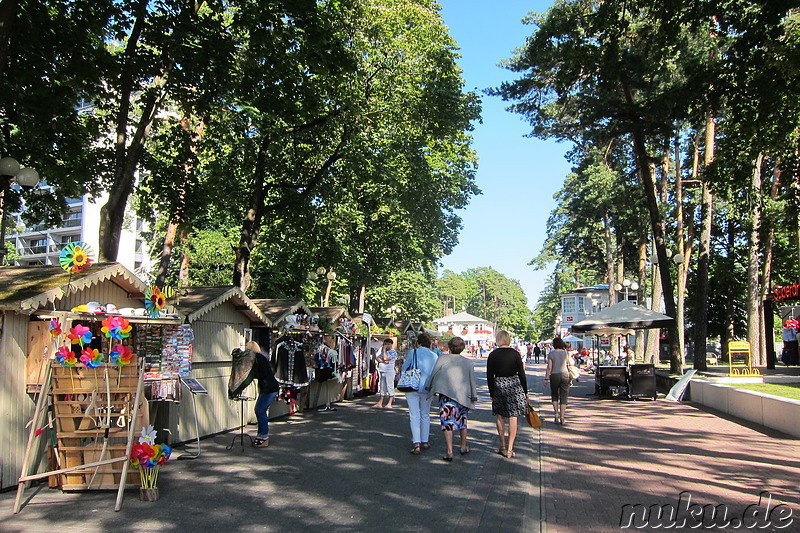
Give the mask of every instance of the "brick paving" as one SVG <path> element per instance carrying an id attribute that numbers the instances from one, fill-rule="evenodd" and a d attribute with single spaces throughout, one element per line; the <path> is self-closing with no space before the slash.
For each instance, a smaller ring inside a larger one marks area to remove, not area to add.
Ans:
<path id="1" fill-rule="evenodd" d="M 27 491 L 24 509 L 17 515 L 10 514 L 15 492 L 0 493 L 0 529 L 3 533 L 112 531 L 205 532 L 294 531 L 543 532 L 592 532 L 619 531 L 623 505 L 676 505 L 682 491 L 692 495 L 692 503 L 726 505 L 737 517 L 765 491 L 794 512 L 794 523 L 783 529 L 765 528 L 760 531 L 800 531 L 800 499 L 797 491 L 800 474 L 799 441 L 737 423 L 687 404 L 646 400 L 598 399 L 590 395 L 594 383 L 587 379 L 574 388 L 566 427 L 554 426 L 547 397 L 541 396 L 543 365 L 529 365 L 529 381 L 546 423 L 538 432 L 521 423 L 514 460 L 496 455 L 497 439 L 484 377 L 484 360 L 476 360 L 480 393 L 478 407 L 470 414 L 470 455 L 456 455 L 452 463 L 442 462 L 443 445 L 436 417 L 432 415 L 431 450 L 419 456 L 411 456 L 407 412 L 401 396 L 394 410 L 370 409 L 371 397 L 336 404 L 337 410 L 323 413 L 310 411 L 271 422 L 271 447 L 263 449 L 228 447 L 234 434 L 219 435 L 202 441 L 200 459 L 168 462 L 159 474 L 160 501 L 140 502 L 135 491 L 127 491 L 121 511 L 113 512 L 116 492 L 64 493 L 38 485 Z"/>
<path id="2" fill-rule="evenodd" d="M 681 494 L 700 505 L 726 505 L 729 515 L 691 528 L 691 516 L 683 529 L 666 520 L 659 529 L 653 520 L 644 530 L 668 529 L 673 531 L 698 530 L 734 531 L 746 529 L 753 521 L 739 522 L 748 506 L 759 503 L 759 495 L 763 490 L 771 494 L 773 509 L 782 503 L 786 506 L 773 514 L 773 527 L 756 528 L 762 531 L 800 531 L 800 442 L 794 438 L 721 416 L 688 403 L 669 402 L 660 395 L 658 400 L 597 399 L 594 395 L 593 376 L 589 375 L 570 391 L 571 400 L 564 427 L 553 424 L 552 408 L 544 403 L 550 398 L 542 398 L 541 410 L 546 419 L 542 432 L 542 453 L 546 528 L 548 532 L 620 531 L 624 505 L 677 505 Z M 793 510 L 793 519 L 778 520 L 780 513 L 788 509 Z M 719 527 L 729 520 L 729 527 Z M 645 526 L 644 521 L 631 524 Z"/>

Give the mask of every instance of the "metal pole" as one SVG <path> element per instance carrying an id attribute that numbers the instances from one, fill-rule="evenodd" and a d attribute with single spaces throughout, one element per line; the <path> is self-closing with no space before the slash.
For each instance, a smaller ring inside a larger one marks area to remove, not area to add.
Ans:
<path id="1" fill-rule="evenodd" d="M 9 194 L 10 183 L 13 176 L 3 175 L 0 178 L 3 181 L 2 186 L 2 199 L 0 199 L 0 266 L 5 266 L 6 251 L 5 235 L 6 233 L 6 201 Z"/>

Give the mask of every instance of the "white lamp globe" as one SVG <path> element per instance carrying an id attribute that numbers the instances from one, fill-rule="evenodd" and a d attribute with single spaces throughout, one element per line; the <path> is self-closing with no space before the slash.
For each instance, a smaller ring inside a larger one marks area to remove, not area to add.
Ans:
<path id="1" fill-rule="evenodd" d="M 33 188 L 38 184 L 39 180 L 39 176 L 37 171 L 31 168 L 22 168 L 17 172 L 15 180 L 20 186 L 25 187 Z"/>
<path id="2" fill-rule="evenodd" d="M 14 158 L 10 157 L 5 157 L 0 159 L 0 175 L 13 176 L 17 174 L 20 169 L 20 165 Z"/>

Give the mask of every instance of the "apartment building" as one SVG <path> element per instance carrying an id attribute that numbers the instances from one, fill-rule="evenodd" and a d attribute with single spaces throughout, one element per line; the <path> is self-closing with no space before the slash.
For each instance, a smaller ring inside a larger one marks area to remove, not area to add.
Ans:
<path id="1" fill-rule="evenodd" d="M 105 194 L 92 201 L 87 194 L 80 198 L 67 198 L 69 212 L 62 218 L 62 224 L 51 228 L 43 224 L 26 226 L 19 215 L 14 215 L 16 225 L 6 229 L 6 241 L 12 243 L 18 255 L 16 265 L 51 265 L 59 263 L 59 255 L 64 246 L 72 242 L 85 241 L 95 252 L 96 261 L 99 240 L 100 210 L 106 199 Z M 119 255 L 117 261 L 133 272 L 145 282 L 149 282 L 149 274 L 152 264 L 147 246 L 142 237 L 142 231 L 146 229 L 144 223 L 129 211 L 130 217 L 124 224 L 120 241 Z"/>

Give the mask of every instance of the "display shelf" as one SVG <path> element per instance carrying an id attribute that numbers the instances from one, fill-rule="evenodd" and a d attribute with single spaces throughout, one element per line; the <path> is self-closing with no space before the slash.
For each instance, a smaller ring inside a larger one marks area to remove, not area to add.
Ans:
<path id="1" fill-rule="evenodd" d="M 120 485 L 132 424 L 135 429 L 148 425 L 148 411 L 146 401 L 143 396 L 138 397 L 140 404 L 136 420 L 131 421 L 140 380 L 138 360 L 134 357 L 130 364 L 121 369 L 115 366 L 107 365 L 94 369 L 60 366 L 53 362 L 52 373 L 53 377 L 51 394 L 56 430 L 57 451 L 60 464 L 64 468 L 75 469 L 59 474 L 61 489 L 68 491 L 117 489 Z M 124 488 L 137 488 L 140 484 L 138 472 L 129 468 L 124 484 Z M 100 465 L 82 468 L 83 464 L 104 463 Z"/>

